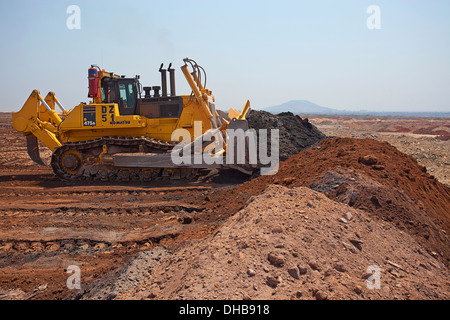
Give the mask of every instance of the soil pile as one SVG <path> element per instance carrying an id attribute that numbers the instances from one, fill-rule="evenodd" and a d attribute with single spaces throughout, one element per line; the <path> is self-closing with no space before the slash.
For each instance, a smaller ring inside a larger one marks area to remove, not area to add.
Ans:
<path id="1" fill-rule="evenodd" d="M 444 136 L 424 135 L 409 133 L 404 134 L 392 131 L 398 131 L 398 124 L 412 131 L 419 129 L 435 125 L 435 120 L 427 119 L 422 119 L 404 122 L 400 119 L 392 118 L 380 120 L 376 119 L 369 121 L 361 121 L 355 118 L 348 121 L 323 121 L 319 118 L 309 120 L 314 124 L 324 133 L 330 137 L 372 138 L 390 143 L 402 152 L 412 156 L 417 160 L 419 164 L 427 167 L 427 172 L 435 176 L 438 181 L 450 187 L 450 144 L 445 142 L 450 140 L 450 136 Z M 450 129 L 450 119 L 440 121 L 439 127 Z M 386 133 L 375 133 L 380 131 L 380 125 Z"/>
<path id="2" fill-rule="evenodd" d="M 430 255 L 410 236 L 387 223 L 368 218 L 366 213 L 329 199 L 321 193 L 302 187 L 292 189 L 271 184 L 264 193 L 251 199 L 246 207 L 223 224 L 217 232 L 203 239 L 191 242 L 171 255 L 161 259 L 158 264 L 151 264 L 140 272 L 135 288 L 117 293 L 117 286 L 110 282 L 109 288 L 99 285 L 104 291 L 104 296 L 113 291 L 116 299 L 246 299 L 398 299 L 448 299 L 450 292 L 447 269 Z"/>
<path id="3" fill-rule="evenodd" d="M 450 189 L 437 181 L 433 176 L 427 174 L 425 167 L 419 165 L 415 159 L 399 151 L 389 143 L 370 139 L 337 138 L 324 141 L 317 148 L 300 153 L 282 164 L 277 175 L 264 177 L 267 181 L 289 185 L 310 185 L 316 182 L 316 178 L 331 170 L 338 168 L 348 169 L 366 176 L 389 188 L 401 190 L 413 200 L 417 201 L 416 205 L 431 213 L 431 215 L 442 219 L 450 227 Z"/>
<path id="4" fill-rule="evenodd" d="M 290 156 L 317 144 L 327 137 L 306 119 L 303 119 L 297 115 L 292 114 L 291 112 L 281 113 L 276 115 L 263 111 L 252 110 L 247 117 L 250 128 L 256 129 L 257 133 L 259 129 L 267 129 L 269 133 L 271 129 L 279 129 L 279 151 L 280 161 L 283 161 L 290 157 Z"/>
<path id="5" fill-rule="evenodd" d="M 367 212 L 374 218 L 389 221 L 397 227 L 409 233 L 431 253 L 447 264 L 450 257 L 449 240 L 447 234 L 450 229 L 450 189 L 426 173 L 426 169 L 418 164 L 414 158 L 402 153 L 388 143 L 369 139 L 340 138 L 323 140 L 318 146 L 299 153 L 280 164 L 279 172 L 273 176 L 263 176 L 248 182 L 234 189 L 227 190 L 222 193 L 210 196 L 210 203 L 205 205 L 213 210 L 221 210 L 225 216 L 232 214 L 245 205 L 245 202 L 250 196 L 260 194 L 268 185 L 277 184 L 291 187 L 304 186 L 312 188 L 325 194 L 330 198 Z"/>

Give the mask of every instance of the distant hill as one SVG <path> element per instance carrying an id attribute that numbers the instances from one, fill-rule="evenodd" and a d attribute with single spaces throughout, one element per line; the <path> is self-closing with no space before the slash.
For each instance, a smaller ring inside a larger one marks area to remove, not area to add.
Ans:
<path id="1" fill-rule="evenodd" d="M 263 108 L 262 110 L 275 114 L 289 111 L 295 114 L 303 114 L 326 115 L 362 115 L 385 116 L 397 116 L 420 117 L 431 117 L 450 118 L 450 112 L 402 112 L 398 111 L 386 112 L 363 110 L 357 111 L 341 110 L 320 106 L 312 102 L 305 100 L 293 100 L 279 105 Z"/>
<path id="2" fill-rule="evenodd" d="M 269 107 L 262 109 L 265 111 L 273 113 L 280 113 L 289 111 L 293 113 L 304 114 L 337 114 L 341 111 L 334 109 L 320 106 L 316 104 L 306 100 L 293 100 L 282 104 Z"/>

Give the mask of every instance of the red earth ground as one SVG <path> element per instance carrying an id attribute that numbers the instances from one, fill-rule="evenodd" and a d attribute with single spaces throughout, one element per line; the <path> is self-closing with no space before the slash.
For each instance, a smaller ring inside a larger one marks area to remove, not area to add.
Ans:
<path id="1" fill-rule="evenodd" d="M 88 286 L 124 265 L 139 252 L 145 252 L 156 247 L 164 247 L 174 253 L 188 249 L 194 243 L 215 234 L 228 220 L 246 206 L 250 199 L 263 193 L 265 189 L 274 184 L 289 187 L 307 187 L 323 193 L 330 199 L 366 213 L 373 219 L 386 222 L 412 237 L 432 257 L 448 267 L 449 257 L 448 234 L 450 223 L 450 189 L 436 180 L 412 157 L 400 152 L 390 144 L 370 139 L 327 139 L 314 148 L 298 153 L 280 164 L 279 172 L 273 176 L 264 176 L 252 179 L 233 172 L 207 172 L 197 180 L 186 182 L 179 181 L 144 183 L 93 183 L 89 184 L 61 181 L 54 176 L 51 169 L 33 164 L 26 154 L 25 138 L 10 128 L 10 114 L 3 114 L 0 118 L 0 193 L 0 298 L 31 299 L 62 299 L 74 297 L 74 292 L 67 288 L 66 281 L 69 275 L 66 271 L 70 265 L 81 266 L 83 286 Z M 48 161 L 50 153 L 45 151 L 42 157 Z"/>

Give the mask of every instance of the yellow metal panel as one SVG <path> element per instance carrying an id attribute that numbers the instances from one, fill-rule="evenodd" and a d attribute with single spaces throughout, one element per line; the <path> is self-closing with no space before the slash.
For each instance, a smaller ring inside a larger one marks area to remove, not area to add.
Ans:
<path id="1" fill-rule="evenodd" d="M 200 105 L 196 99 L 186 95 L 187 96 L 182 96 L 184 108 L 179 121 L 176 128 L 177 129 L 181 128 L 186 129 L 190 132 L 191 136 L 194 137 L 194 127 L 193 125 L 196 120 L 202 122 L 203 132 L 207 130 L 212 129 L 212 124 L 210 119 L 208 115 L 203 111 L 203 107 Z M 190 127 L 182 125 L 190 122 L 192 124 Z"/>
<path id="2" fill-rule="evenodd" d="M 180 118 L 180 127 L 185 128 L 192 128 L 194 123 L 194 113 L 191 111 L 186 111 L 184 112 L 183 112 Z"/>
<path id="3" fill-rule="evenodd" d="M 33 134 L 34 135 L 46 146 L 53 152 L 54 152 L 56 148 L 62 145 L 60 141 L 57 139 L 56 135 L 49 131 L 45 129 L 39 128 L 36 124 L 32 124 L 31 126 L 31 130 Z"/>
<path id="4" fill-rule="evenodd" d="M 250 104 L 249 100 L 246 100 L 245 104 L 242 111 L 241 112 L 238 118 L 238 120 L 245 120 L 245 118 L 247 114 L 250 109 Z"/>
<path id="5" fill-rule="evenodd" d="M 229 116 L 230 120 L 236 118 L 237 118 L 241 115 L 240 114 L 236 109 L 231 108 L 228 113 L 228 118 Z"/>
<path id="6" fill-rule="evenodd" d="M 60 130 L 65 131 L 69 129 L 80 129 L 82 126 L 81 117 L 81 113 L 83 112 L 80 112 L 82 105 L 77 105 L 79 106 L 74 107 L 71 112 L 67 115 L 66 119 L 62 122 L 60 126 Z"/>

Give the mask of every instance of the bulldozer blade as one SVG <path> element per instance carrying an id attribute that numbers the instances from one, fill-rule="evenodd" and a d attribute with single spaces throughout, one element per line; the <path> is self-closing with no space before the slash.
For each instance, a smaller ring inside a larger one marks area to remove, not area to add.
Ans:
<path id="1" fill-rule="evenodd" d="M 27 141 L 27 148 L 28 154 L 33 161 L 38 164 L 43 166 L 47 166 L 47 164 L 41 159 L 40 154 L 38 142 L 37 138 L 33 135 L 28 135 L 27 137 L 26 135 Z"/>

